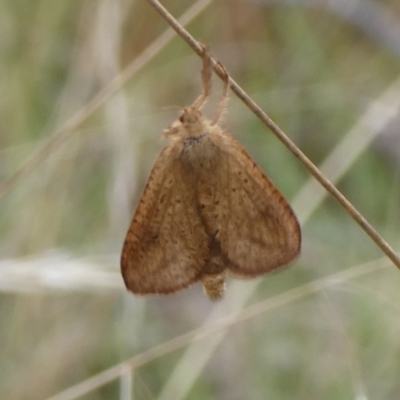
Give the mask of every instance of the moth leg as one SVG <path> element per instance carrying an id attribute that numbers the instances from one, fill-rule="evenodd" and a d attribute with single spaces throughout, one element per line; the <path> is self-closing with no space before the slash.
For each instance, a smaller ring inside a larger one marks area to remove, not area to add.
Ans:
<path id="1" fill-rule="evenodd" d="M 195 101 L 192 106 L 194 108 L 198 110 L 202 108 L 210 95 L 211 89 L 212 66 L 212 62 L 210 54 L 208 49 L 203 43 L 199 43 L 203 50 L 203 67 L 201 73 L 202 80 L 203 92 Z"/>
<path id="2" fill-rule="evenodd" d="M 219 62 L 217 64 L 223 74 L 224 86 L 224 87 L 221 99 L 219 103 L 217 111 L 211 123 L 211 125 L 215 125 L 223 113 L 226 108 L 229 97 L 228 95 L 230 86 L 229 75 L 225 67 Z"/>

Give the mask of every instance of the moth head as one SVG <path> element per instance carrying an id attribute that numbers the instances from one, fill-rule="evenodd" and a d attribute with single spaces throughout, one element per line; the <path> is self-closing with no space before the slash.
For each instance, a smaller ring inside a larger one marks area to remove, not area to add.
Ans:
<path id="1" fill-rule="evenodd" d="M 183 126 L 187 127 L 192 125 L 197 124 L 203 119 L 203 117 L 200 111 L 194 107 L 186 107 L 181 111 L 180 115 L 179 120 Z"/>
<path id="2" fill-rule="evenodd" d="M 167 137 L 176 136 L 176 135 L 184 138 L 200 136 L 205 133 L 206 127 L 206 121 L 201 113 L 197 108 L 193 107 L 186 107 L 182 109 L 182 110 L 178 119 L 171 124 L 168 128 L 163 131 L 163 135 Z"/>

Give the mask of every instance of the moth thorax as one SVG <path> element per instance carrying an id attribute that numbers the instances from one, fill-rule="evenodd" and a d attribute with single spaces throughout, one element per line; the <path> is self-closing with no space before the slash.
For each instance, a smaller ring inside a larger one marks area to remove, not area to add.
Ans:
<path id="1" fill-rule="evenodd" d="M 222 299 L 224 295 L 226 289 L 225 280 L 225 273 L 211 274 L 204 274 L 202 278 L 202 282 L 204 287 L 204 291 L 208 298 L 213 301 Z"/>

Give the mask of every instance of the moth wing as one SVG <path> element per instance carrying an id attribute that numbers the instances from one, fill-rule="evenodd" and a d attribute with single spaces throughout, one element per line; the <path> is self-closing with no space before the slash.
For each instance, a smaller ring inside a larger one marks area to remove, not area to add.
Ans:
<path id="1" fill-rule="evenodd" d="M 178 157 L 173 157 L 171 148 L 167 147 L 162 151 L 153 168 L 141 199 L 135 213 L 124 243 L 121 259 L 121 269 L 126 288 L 137 294 L 146 294 L 155 293 L 166 294 L 175 292 L 188 286 L 198 280 L 209 259 L 209 241 L 200 218 L 195 197 L 195 191 L 184 173 L 182 165 Z"/>
<path id="2" fill-rule="evenodd" d="M 218 237 L 222 251 L 229 261 L 229 269 L 232 274 L 244 278 L 249 278 L 264 274 L 290 262 L 299 254 L 301 243 L 301 233 L 297 219 L 287 202 L 269 179 L 257 165 L 241 144 L 232 137 L 224 134 L 222 150 L 225 152 L 223 165 L 221 169 L 224 173 L 226 180 L 227 193 L 219 193 L 221 203 L 225 211 L 220 217 L 220 229 Z"/>

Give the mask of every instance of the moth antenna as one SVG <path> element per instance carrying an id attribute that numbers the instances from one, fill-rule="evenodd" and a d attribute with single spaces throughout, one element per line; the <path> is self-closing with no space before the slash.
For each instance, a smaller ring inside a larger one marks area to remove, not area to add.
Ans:
<path id="1" fill-rule="evenodd" d="M 211 123 L 211 125 L 215 125 L 220 118 L 226 108 L 228 100 L 229 100 L 229 94 L 228 96 L 230 86 L 229 75 L 225 67 L 218 61 L 218 65 L 221 70 L 222 74 L 223 72 L 224 87 L 221 99 L 219 103 L 217 111 Z"/>
<path id="2" fill-rule="evenodd" d="M 203 50 L 203 56 L 202 54 L 203 62 L 203 67 L 201 73 L 203 92 L 195 101 L 192 106 L 195 109 L 199 110 L 203 107 L 207 100 L 210 94 L 211 90 L 212 67 L 212 63 L 210 54 L 208 49 L 205 44 L 199 43 Z"/>

